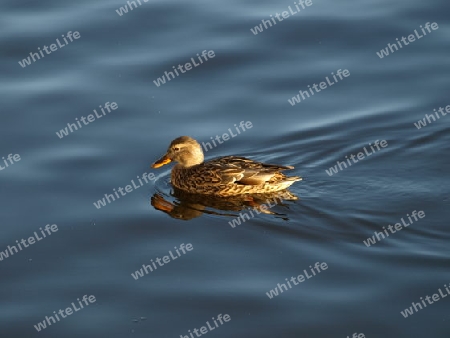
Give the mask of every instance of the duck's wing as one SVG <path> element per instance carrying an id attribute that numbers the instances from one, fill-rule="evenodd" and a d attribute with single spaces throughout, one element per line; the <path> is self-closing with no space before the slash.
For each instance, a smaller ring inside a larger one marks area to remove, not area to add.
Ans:
<path id="1" fill-rule="evenodd" d="M 205 178 L 212 183 L 227 184 L 232 184 L 232 183 L 248 185 L 261 185 L 267 182 L 276 182 L 284 179 L 286 176 L 280 173 L 280 171 L 295 168 L 291 166 L 284 166 L 268 164 L 251 160 L 243 157 L 229 156 L 215 159 L 206 163 L 202 166 L 206 173 L 208 173 Z"/>

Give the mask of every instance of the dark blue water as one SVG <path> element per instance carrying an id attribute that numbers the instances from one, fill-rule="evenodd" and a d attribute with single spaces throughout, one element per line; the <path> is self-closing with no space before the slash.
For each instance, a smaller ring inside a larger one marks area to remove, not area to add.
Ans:
<path id="1" fill-rule="evenodd" d="M 56 224 L 59 230 L 0 261 L 1 337 L 179 337 L 205 325 L 220 314 L 228 314 L 231 320 L 207 333 L 208 337 L 347 337 L 356 332 L 369 337 L 422 337 L 447 338 L 450 333 L 450 298 L 442 298 L 405 318 L 401 312 L 450 283 L 449 223 L 450 116 L 443 116 L 418 129 L 413 125 L 436 109 L 450 105 L 448 1 L 380 0 L 345 1 L 313 0 L 312 5 L 255 35 L 249 29 L 294 5 L 292 1 L 150 1 L 120 16 L 116 12 L 126 1 L 5 1 L 0 12 L 1 98 L 2 108 L 0 157 L 19 154 L 20 160 L 0 171 L 1 206 L 0 252 L 37 232 L 47 224 Z M 206 159 L 232 154 L 295 167 L 291 174 L 304 177 L 289 189 L 300 199 L 286 202 L 233 228 L 227 223 L 245 209 L 240 206 L 223 210 L 216 205 L 186 205 L 170 192 L 169 167 L 151 170 L 150 165 L 163 154 L 172 139 L 185 134 L 205 142 L 244 121 L 252 121 L 252 128 L 207 152 Z M 130 274 L 183 243 L 192 243 L 193 250 L 135 281 Z M 204 50 L 213 50 L 216 56 L 158 87 L 152 82 L 179 64 L 184 64 Z M 145 173 L 153 173 L 157 178 L 97 210 L 93 203 Z M 325 262 L 329 268 L 271 299 L 265 294 L 292 276 L 298 276 L 317 262 Z M 86 295 L 96 296 L 93 303 L 38 332 L 33 326 Z M 439 28 L 381 59 L 376 53 L 429 22 L 436 22 Z M 369 247 L 362 242 L 415 211 L 424 211 L 425 217 Z M 287 100 L 340 70 L 349 69 L 349 76 L 293 106 Z M 378 140 L 386 140 L 388 146 L 330 176 L 325 171 Z M 69 33 L 78 31 L 81 37 L 23 68 L 18 62 Z M 118 108 L 60 139 L 55 133 L 99 109 L 107 102 L 117 102 Z M 172 215 L 151 206 L 155 196 L 180 208 Z"/>

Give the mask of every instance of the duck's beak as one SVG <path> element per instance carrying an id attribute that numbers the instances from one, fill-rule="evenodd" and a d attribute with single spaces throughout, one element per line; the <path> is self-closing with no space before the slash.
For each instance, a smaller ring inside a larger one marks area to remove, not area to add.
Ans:
<path id="1" fill-rule="evenodd" d="M 166 153 L 164 156 L 159 159 L 154 163 L 152 164 L 152 168 L 158 168 L 171 162 L 171 160 Z"/>

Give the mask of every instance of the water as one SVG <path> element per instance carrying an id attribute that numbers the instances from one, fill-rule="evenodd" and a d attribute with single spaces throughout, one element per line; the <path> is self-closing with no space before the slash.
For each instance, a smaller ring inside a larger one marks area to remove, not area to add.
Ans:
<path id="1" fill-rule="evenodd" d="M 314 0 L 311 6 L 254 36 L 250 30 L 273 14 L 287 10 L 292 1 L 150 1 L 121 16 L 115 12 L 125 1 L 99 1 L 65 2 L 48 0 L 30 3 L 3 1 L 1 40 L 1 91 L 2 113 L 0 155 L 19 154 L 21 159 L 0 172 L 2 204 L 1 252 L 49 224 L 57 224 L 58 231 L 1 261 L 1 327 L 4 337 L 179 337 L 226 313 L 232 319 L 208 333 L 208 337 L 346 337 L 361 332 L 367 337 L 448 337 L 450 332 L 449 298 L 439 300 L 405 319 L 400 312 L 449 283 L 449 129 L 450 117 L 446 116 L 418 130 L 413 124 L 435 109 L 449 105 L 449 4 L 445 1 L 348 1 Z M 172 203 L 178 200 L 170 195 L 169 168 L 149 169 L 150 164 L 162 155 L 172 139 L 185 134 L 205 142 L 243 121 L 251 121 L 254 127 L 207 152 L 206 159 L 232 154 L 296 167 L 291 174 L 304 177 L 290 189 L 299 199 L 270 209 L 276 214 L 262 214 L 232 229 L 228 222 L 240 211 L 208 208 L 185 221 L 155 209 L 150 202 L 156 193 Z M 362 242 L 413 211 L 424 210 L 425 218 L 367 248 Z M 65 309 L 84 295 L 95 295 L 95 302 L 38 333 L 33 326 L 60 309 Z M 191 243 L 194 249 L 136 281 L 130 274 L 182 244 Z M 93 203 L 146 172 L 158 178 L 98 210 Z M 214 50 L 215 57 L 158 87 L 152 81 L 205 50 Z M 348 69 L 350 76 L 293 106 L 287 100 L 340 69 Z M 80 33 L 80 38 L 23 68 L 17 62 L 70 31 Z M 440 28 L 381 59 L 376 53 L 428 22 L 437 22 Z M 116 102 L 119 108 L 61 139 L 55 133 L 108 102 Z M 302 274 L 317 262 L 326 262 L 328 269 L 271 299 L 265 294 L 290 277 Z M 330 177 L 325 171 L 377 140 L 386 140 L 388 146 Z"/>

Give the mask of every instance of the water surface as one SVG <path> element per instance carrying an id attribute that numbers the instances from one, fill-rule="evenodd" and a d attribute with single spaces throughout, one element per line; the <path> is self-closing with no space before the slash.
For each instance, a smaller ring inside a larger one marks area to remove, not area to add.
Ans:
<path id="1" fill-rule="evenodd" d="M 9 337 L 179 337 L 226 313 L 232 319 L 207 335 L 213 337 L 347 337 L 357 332 L 369 337 L 419 337 L 448 338 L 450 330 L 449 298 L 443 299 L 405 319 L 400 312 L 449 283 L 449 122 L 448 115 L 418 130 L 413 124 L 437 108 L 450 105 L 448 1 L 349 1 L 313 0 L 312 6 L 255 36 L 250 30 L 273 14 L 289 9 L 293 1 L 150 1 L 119 17 L 115 10 L 127 2 L 106 0 L 67 2 L 46 0 L 38 2 L 5 1 L 1 13 L 1 101 L 3 105 L 0 157 L 20 153 L 21 160 L 0 172 L 2 211 L 0 252 L 48 224 L 58 224 L 58 232 L 1 261 L 2 332 Z M 151 198 L 157 192 L 170 199 L 169 166 L 156 170 L 149 167 L 166 149 L 172 139 L 185 134 L 205 142 L 243 121 L 251 121 L 254 127 L 205 153 L 207 159 L 233 154 L 268 162 L 295 166 L 292 174 L 304 177 L 290 189 L 300 199 L 272 208 L 278 215 L 260 215 L 232 229 L 228 217 L 207 212 L 184 222 L 152 207 Z M 85 295 L 95 295 L 96 302 L 38 333 L 33 325 Z M 362 241 L 415 210 L 423 210 L 426 217 L 368 248 Z M 136 281 L 130 274 L 183 243 L 191 243 L 194 250 Z M 348 69 L 351 76 L 291 107 L 287 100 L 339 69 Z M 375 53 L 428 22 L 438 22 L 439 29 L 382 59 Z M 22 69 L 17 62 L 69 32 L 79 31 L 81 38 Z M 55 133 L 107 102 L 117 102 L 118 109 L 61 139 Z M 205 50 L 214 50 L 215 57 L 159 87 L 152 81 Z M 98 210 L 93 203 L 145 173 L 154 173 L 158 178 Z M 326 262 L 328 269 L 271 299 L 265 293 L 318 262 Z M 388 146 L 330 177 L 325 171 L 377 140 L 386 140 Z"/>

